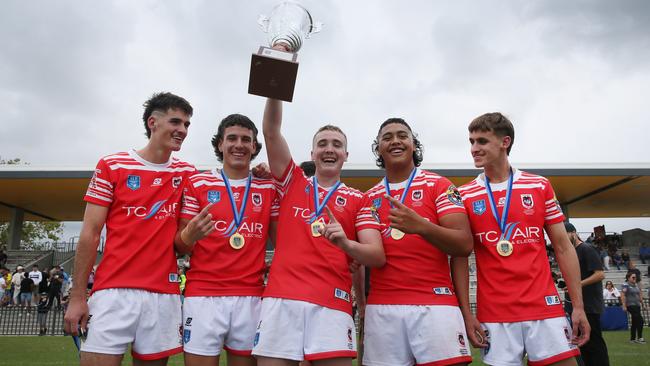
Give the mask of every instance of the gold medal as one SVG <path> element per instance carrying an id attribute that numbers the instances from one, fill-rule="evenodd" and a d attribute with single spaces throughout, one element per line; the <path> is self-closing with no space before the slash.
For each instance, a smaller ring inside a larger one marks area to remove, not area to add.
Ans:
<path id="1" fill-rule="evenodd" d="M 497 243 L 496 248 L 498 254 L 504 257 L 510 256 L 513 252 L 513 245 L 510 241 L 503 239 Z"/>
<path id="2" fill-rule="evenodd" d="M 405 233 L 395 228 L 391 228 L 391 234 L 390 232 L 391 237 L 395 240 L 399 240 L 403 238 L 405 235 Z"/>
<path id="3" fill-rule="evenodd" d="M 311 223 L 310 228 L 311 226 L 311 233 L 313 237 L 319 237 L 323 234 L 321 234 L 321 230 L 323 230 L 325 226 L 323 222 L 319 221 L 314 221 L 316 222 Z"/>
<path id="4" fill-rule="evenodd" d="M 238 250 L 242 248 L 245 244 L 245 238 L 239 232 L 235 232 L 234 234 L 230 236 L 229 240 L 230 246 L 234 249 Z"/>

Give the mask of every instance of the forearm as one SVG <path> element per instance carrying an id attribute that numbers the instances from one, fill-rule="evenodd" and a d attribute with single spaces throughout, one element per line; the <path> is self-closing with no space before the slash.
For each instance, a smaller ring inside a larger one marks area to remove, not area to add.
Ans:
<path id="1" fill-rule="evenodd" d="M 451 268 L 451 275 L 453 284 L 462 314 L 465 318 L 470 315 L 472 315 L 469 299 L 469 274 L 468 257 L 452 257 L 450 262 Z"/>
<path id="2" fill-rule="evenodd" d="M 594 273 L 588 277 L 580 281 L 581 287 L 582 287 L 596 283 L 601 281 L 605 278 L 604 273 L 603 271 L 594 271 Z"/>
<path id="3" fill-rule="evenodd" d="M 82 235 L 77 245 L 74 263 L 74 270 L 73 281 L 74 285 L 70 292 L 70 298 L 80 298 L 85 299 L 89 276 L 96 259 L 97 253 L 97 249 L 100 239 L 100 233 L 90 234 Z"/>
<path id="4" fill-rule="evenodd" d="M 555 247 L 556 257 L 557 261 L 566 283 L 574 309 L 578 308 L 583 310 L 583 303 L 578 260 L 575 250 L 572 246 L 563 248 L 559 251 Z"/>
<path id="5" fill-rule="evenodd" d="M 471 252 L 473 243 L 472 240 L 471 233 L 466 230 L 461 229 L 449 228 L 434 224 L 424 219 L 419 234 L 421 236 L 430 243 L 445 253 L 452 256 L 463 257 L 467 257 Z"/>
<path id="6" fill-rule="evenodd" d="M 268 98 L 266 102 L 263 119 L 263 132 L 271 174 L 276 177 L 280 177 L 283 173 L 291 160 L 291 154 L 287 143 L 281 131 L 282 117 L 282 101 Z"/>
<path id="7" fill-rule="evenodd" d="M 187 235 L 184 239 L 182 233 L 187 225 L 187 220 L 180 219 L 182 220 L 179 222 L 177 231 L 175 235 L 174 242 L 174 247 L 177 253 L 182 254 L 180 255 L 190 254 L 192 250 L 195 243 L 187 238 Z"/>
<path id="8" fill-rule="evenodd" d="M 364 266 L 373 267 L 380 267 L 384 265 L 386 261 L 383 247 L 378 243 L 362 243 L 348 239 L 343 247 L 343 249 L 349 256 L 357 261 Z"/>

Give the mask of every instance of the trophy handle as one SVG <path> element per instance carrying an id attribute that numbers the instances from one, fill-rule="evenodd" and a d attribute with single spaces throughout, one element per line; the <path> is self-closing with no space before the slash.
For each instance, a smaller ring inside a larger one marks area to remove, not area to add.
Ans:
<path id="1" fill-rule="evenodd" d="M 260 26 L 265 33 L 268 33 L 269 23 L 269 17 L 264 15 L 260 15 L 257 21 Z"/>
<path id="2" fill-rule="evenodd" d="M 310 38 L 311 34 L 318 33 L 322 30 L 323 24 L 322 22 L 313 22 L 311 26 L 310 32 L 307 33 L 306 38 Z"/>

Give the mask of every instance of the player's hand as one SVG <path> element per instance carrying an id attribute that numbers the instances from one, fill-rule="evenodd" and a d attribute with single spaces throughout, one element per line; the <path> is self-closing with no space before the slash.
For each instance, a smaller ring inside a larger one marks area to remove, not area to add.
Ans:
<path id="1" fill-rule="evenodd" d="M 193 245 L 197 241 L 210 234 L 214 229 L 214 221 L 212 221 L 212 216 L 209 212 L 213 204 L 211 203 L 202 209 L 200 213 L 190 220 L 185 228 L 181 231 L 181 238 L 184 243 L 189 246 Z"/>
<path id="2" fill-rule="evenodd" d="M 282 43 L 277 43 L 271 48 L 273 49 L 286 52 L 290 52 L 289 48 L 286 44 Z"/>
<path id="3" fill-rule="evenodd" d="M 269 166 L 267 163 L 263 162 L 256 165 L 256 166 L 251 169 L 252 175 L 257 178 L 266 179 L 271 179 L 272 177 L 271 171 Z"/>
<path id="4" fill-rule="evenodd" d="M 389 211 L 390 226 L 394 228 L 409 234 L 420 234 L 419 230 L 426 224 L 426 220 L 423 218 L 413 210 L 403 204 L 391 196 L 385 195 L 385 198 L 391 202 L 393 206 Z"/>
<path id="5" fill-rule="evenodd" d="M 325 206 L 325 210 L 329 218 L 329 223 L 325 225 L 323 229 L 321 229 L 321 234 L 330 241 L 345 251 L 349 246 L 349 241 L 342 227 L 339 222 L 338 222 L 329 208 L 330 207 Z"/>
<path id="6" fill-rule="evenodd" d="M 82 332 L 87 332 L 87 325 L 89 317 L 89 311 L 87 303 L 83 297 L 71 297 L 64 318 L 64 329 L 65 333 L 75 336 L 79 336 L 79 328 L 81 328 Z"/>
<path id="7" fill-rule="evenodd" d="M 590 326 L 586 317 L 584 310 L 581 308 L 578 309 L 574 308 L 571 316 L 572 322 L 572 338 L 571 343 L 576 345 L 580 347 L 589 341 L 590 333 Z"/>
<path id="8" fill-rule="evenodd" d="M 464 318 L 467 335 L 473 347 L 478 348 L 487 348 L 488 344 L 487 336 L 479 321 L 472 315 L 471 315 Z"/>

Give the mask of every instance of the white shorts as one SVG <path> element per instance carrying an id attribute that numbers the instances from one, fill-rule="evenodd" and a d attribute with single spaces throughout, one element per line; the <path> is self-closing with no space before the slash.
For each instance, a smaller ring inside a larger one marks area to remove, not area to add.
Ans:
<path id="1" fill-rule="evenodd" d="M 371 366 L 444 365 L 460 363 L 470 363 L 472 360 L 462 315 L 459 308 L 455 306 L 439 305 L 366 305 L 365 320 L 364 351 L 363 364 Z"/>
<path id="2" fill-rule="evenodd" d="M 356 334 L 354 322 L 350 314 L 311 303 L 302 301 L 274 298 L 263 298 L 261 318 L 254 341 L 253 355 L 260 356 L 293 360 L 317 360 L 346 357 L 351 358 L 356 358 Z"/>
<path id="3" fill-rule="evenodd" d="M 489 347 L 481 350 L 483 361 L 489 365 L 510 366 L 521 366 L 525 352 L 528 356 L 528 365 L 533 366 L 550 364 L 579 355 L 578 347 L 570 343 L 572 335 L 572 328 L 566 317 L 558 317 L 540 320 L 505 323 L 482 323 L 483 328 L 487 331 Z"/>
<path id="4" fill-rule="evenodd" d="M 204 356 L 216 356 L 220 354 L 222 348 L 233 354 L 243 356 L 250 356 L 261 310 L 261 297 L 247 296 L 219 296 L 217 297 L 186 297 L 183 306 L 183 319 L 184 328 L 183 332 L 184 352 Z"/>
<path id="5" fill-rule="evenodd" d="M 132 357 L 143 360 L 152 360 L 164 358 L 174 354 L 182 352 L 181 325 L 182 318 L 180 296 L 173 294 L 162 294 L 136 289 L 125 289 L 121 288 L 100 290 L 92 294 L 88 302 L 90 317 L 88 324 L 88 337 L 82 344 L 80 351 L 107 354 L 124 354 L 132 342 Z"/>

